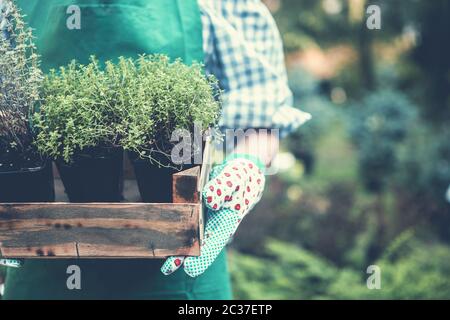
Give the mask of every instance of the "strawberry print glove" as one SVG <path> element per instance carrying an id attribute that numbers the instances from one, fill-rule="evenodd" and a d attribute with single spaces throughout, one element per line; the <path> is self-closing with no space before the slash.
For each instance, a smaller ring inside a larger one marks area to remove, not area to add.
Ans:
<path id="1" fill-rule="evenodd" d="M 197 257 L 169 257 L 162 266 L 161 272 L 166 275 L 171 274 L 182 266 L 184 266 L 184 270 L 190 277 L 196 277 L 202 274 L 214 261 L 233 236 L 242 220 L 253 208 L 259 201 L 262 195 L 265 183 L 264 166 L 258 158 L 247 155 L 233 155 L 232 158 L 226 160 L 224 163 L 213 168 L 210 175 L 210 180 L 204 188 L 202 193 L 204 203 L 208 209 L 207 216 L 207 220 L 204 233 L 204 239 L 201 244 L 201 254 Z"/>

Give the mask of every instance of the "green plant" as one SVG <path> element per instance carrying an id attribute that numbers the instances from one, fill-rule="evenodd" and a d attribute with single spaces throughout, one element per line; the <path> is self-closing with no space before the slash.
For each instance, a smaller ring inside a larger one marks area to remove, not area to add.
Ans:
<path id="1" fill-rule="evenodd" d="M 217 99 L 218 95 L 216 79 L 211 76 L 204 76 L 202 66 L 196 63 L 190 66 L 184 65 L 180 59 L 172 62 L 165 55 L 155 55 L 153 56 L 142 56 L 134 63 L 130 60 L 122 60 L 120 65 L 125 69 L 130 70 L 130 74 L 136 75 L 136 79 L 129 80 L 130 88 L 124 95 L 123 108 L 128 111 L 121 124 L 121 144 L 125 150 L 137 153 L 140 158 L 147 158 L 161 165 L 165 162 L 161 157 L 168 159 L 172 148 L 171 135 L 176 129 L 183 129 L 190 133 L 194 131 L 195 124 L 203 131 L 217 123 L 220 111 L 220 105 Z"/>
<path id="2" fill-rule="evenodd" d="M 5 166 L 11 169 L 20 169 L 32 165 L 37 165 L 38 156 L 32 145 L 33 135 L 29 123 L 29 115 L 39 98 L 39 92 L 42 80 L 42 75 L 39 66 L 39 60 L 35 50 L 31 29 L 26 26 L 19 11 L 12 1 L 1 2 L 0 11 L 0 166 Z"/>
<path id="3" fill-rule="evenodd" d="M 143 56 L 136 59 L 120 57 L 118 63 L 107 61 L 103 68 L 93 56 L 89 65 L 82 65 L 74 61 L 66 67 L 61 67 L 58 73 L 53 69 L 44 81 L 43 100 L 40 110 L 34 116 L 35 127 L 38 129 L 37 144 L 40 151 L 54 158 L 60 158 L 68 162 L 78 153 L 94 147 L 107 147 L 122 146 L 125 150 L 137 153 L 139 157 L 155 160 L 155 151 L 168 155 L 171 148 L 170 138 L 174 129 L 186 129 L 192 131 L 195 122 L 204 130 L 217 122 L 219 111 L 219 103 L 215 99 L 214 91 L 215 79 L 203 75 L 201 66 L 197 64 L 188 67 L 179 60 L 172 62 L 164 55 Z"/>
<path id="4" fill-rule="evenodd" d="M 310 251 L 286 242 L 270 239 L 266 243 L 264 257 L 252 256 L 234 251 L 230 258 L 231 264 L 231 269 L 235 298 L 240 299 L 448 299 L 450 295 L 450 281 L 448 275 L 450 271 L 450 248 L 439 243 L 431 243 L 417 237 L 409 230 L 397 237 L 385 251 L 381 259 L 376 260 L 373 264 L 379 266 L 381 271 L 381 288 L 377 290 L 369 290 L 366 284 L 369 275 L 366 271 L 368 265 L 358 269 L 344 267 L 340 268 Z"/>
<path id="5" fill-rule="evenodd" d="M 363 181 L 368 190 L 377 193 L 383 190 L 388 179 L 395 172 L 397 161 L 397 146 L 404 141 L 411 128 L 412 121 L 415 116 L 415 107 L 404 95 L 399 92 L 390 90 L 379 90 L 369 95 L 362 101 L 360 110 L 354 110 L 350 131 L 353 140 L 358 149 L 360 173 Z"/>
<path id="6" fill-rule="evenodd" d="M 239 253 L 235 251 L 231 257 L 231 270 L 234 287 L 235 295 L 237 299 L 320 299 L 326 297 L 326 291 L 328 286 L 336 276 L 338 269 L 326 260 L 298 246 L 277 240 L 273 239 L 269 239 L 265 246 L 265 258 L 251 256 Z"/>
<path id="7" fill-rule="evenodd" d="M 73 60 L 68 66 L 60 68 L 58 74 L 55 70 L 51 70 L 44 80 L 42 104 L 33 117 L 34 125 L 38 132 L 36 142 L 38 149 L 43 153 L 55 159 L 62 159 L 67 162 L 73 161 L 73 156 L 81 152 L 85 152 L 88 148 L 99 147 L 112 147 L 117 145 L 118 136 L 116 130 L 117 106 L 115 102 L 116 95 L 111 86 L 111 80 L 93 56 L 89 65 L 82 65 Z"/>

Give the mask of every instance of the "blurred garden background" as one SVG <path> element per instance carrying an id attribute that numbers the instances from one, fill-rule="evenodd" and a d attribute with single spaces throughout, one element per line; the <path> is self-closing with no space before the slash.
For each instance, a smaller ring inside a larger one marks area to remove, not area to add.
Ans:
<path id="1" fill-rule="evenodd" d="M 278 160 L 279 174 L 270 178 L 262 201 L 244 221 L 231 246 L 230 262 L 236 299 L 450 299 L 450 203 L 446 196 L 450 181 L 450 0 L 264 0 L 276 19 L 284 40 L 290 83 L 298 107 L 313 114 L 313 119 L 285 141 Z M 381 30 L 368 30 L 366 8 L 372 4 L 381 6 Z M 378 265 L 381 271 L 381 290 L 369 290 L 366 285 L 368 265 Z"/>
<path id="2" fill-rule="evenodd" d="M 450 299 L 450 204 L 446 197 L 450 177 L 450 0 L 383 0 L 265 0 L 267 5 L 273 13 L 284 39 L 291 88 L 294 92 L 297 106 L 313 114 L 313 119 L 287 140 L 279 157 L 280 173 L 270 178 L 264 199 L 244 221 L 232 245 L 230 260 L 236 298 L 253 299 Z M 366 8 L 373 3 L 381 8 L 381 30 L 368 30 Z M 369 290 L 366 285 L 368 265 L 378 265 L 381 270 L 381 290 Z"/>

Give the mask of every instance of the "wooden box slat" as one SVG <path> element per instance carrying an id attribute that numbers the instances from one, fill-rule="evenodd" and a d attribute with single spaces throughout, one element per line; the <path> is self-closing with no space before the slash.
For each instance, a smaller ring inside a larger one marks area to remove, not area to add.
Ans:
<path id="1" fill-rule="evenodd" d="M 146 203 L 0 203 L 0 256 L 14 258 L 161 258 L 172 255 L 182 255 L 199 256 L 200 250 L 202 219 L 202 207 L 198 190 L 201 167 L 195 167 L 178 173 L 173 176 L 173 203 L 168 204 Z"/>
<path id="2" fill-rule="evenodd" d="M 57 257 L 72 258 L 81 257 L 85 258 L 102 257 L 153 258 L 171 255 L 199 255 L 199 224 L 200 204 L 190 204 L 104 203 L 75 204 L 71 203 L 35 203 L 33 204 L 0 204 L 0 230 L 1 254 L 5 257 Z"/>
<path id="3" fill-rule="evenodd" d="M 208 140 L 205 147 L 203 167 L 198 166 L 173 175 L 173 203 L 162 204 L 152 203 L 11 203 L 0 203 L 0 257 L 19 258 L 161 258 L 174 255 L 198 256 L 203 235 L 203 206 L 200 192 L 207 179 L 210 168 L 210 149 Z"/>
<path id="4" fill-rule="evenodd" d="M 193 168 L 182 171 L 173 175 L 173 186 L 172 190 L 173 198 L 173 203 L 200 203 L 200 194 L 198 191 L 198 186 L 201 170 L 199 166 Z"/>

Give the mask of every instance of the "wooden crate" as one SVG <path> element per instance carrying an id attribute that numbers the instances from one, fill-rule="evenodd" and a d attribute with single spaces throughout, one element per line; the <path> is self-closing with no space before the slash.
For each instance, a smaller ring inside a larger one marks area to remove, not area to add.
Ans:
<path id="1" fill-rule="evenodd" d="M 209 143 L 205 149 L 204 164 L 173 175 L 173 203 L 86 203 L 82 204 L 70 203 L 0 203 L 0 257 L 19 258 L 160 258 L 173 255 L 199 256 L 200 252 L 200 245 L 203 235 L 203 206 L 201 202 L 201 190 L 209 173 Z"/>

